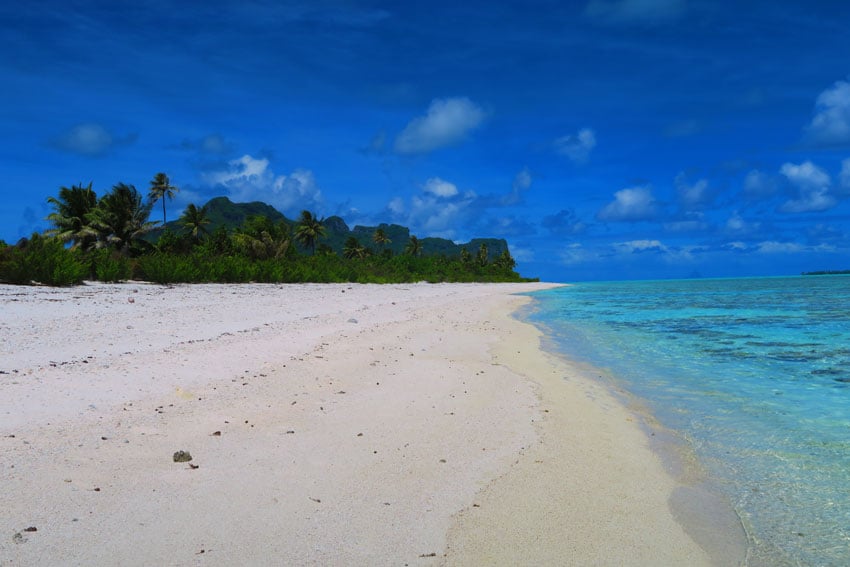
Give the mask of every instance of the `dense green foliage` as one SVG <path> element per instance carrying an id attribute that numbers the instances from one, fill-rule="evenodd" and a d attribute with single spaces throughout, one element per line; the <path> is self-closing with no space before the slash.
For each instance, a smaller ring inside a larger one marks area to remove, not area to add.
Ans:
<path id="1" fill-rule="evenodd" d="M 370 231 L 362 226 L 351 232 L 339 217 L 319 221 L 310 211 L 303 211 L 297 223 L 279 215 L 250 215 L 232 230 L 220 223 L 212 232 L 209 205 L 199 208 L 191 204 L 176 223 L 168 224 L 151 240 L 152 222 L 147 221 L 153 204 L 177 189 L 170 186 L 165 174 L 156 174 L 147 204 L 133 186 L 119 183 L 98 200 L 90 187 L 61 188 L 58 198 L 49 199 L 55 210 L 48 218 L 55 228 L 10 246 L 0 241 L 0 282 L 17 284 L 74 285 L 88 279 L 109 282 L 133 279 L 158 283 L 243 282 L 291 283 L 314 282 L 404 283 L 411 282 L 496 282 L 523 281 L 514 270 L 516 264 L 502 240 L 477 240 L 474 253 L 463 247 L 454 254 L 428 253 L 423 243 L 430 239 L 420 239 L 397 225 L 382 225 Z M 338 249 L 325 239 L 330 236 L 347 236 Z M 487 243 L 495 243 L 500 250 L 494 256 Z"/>

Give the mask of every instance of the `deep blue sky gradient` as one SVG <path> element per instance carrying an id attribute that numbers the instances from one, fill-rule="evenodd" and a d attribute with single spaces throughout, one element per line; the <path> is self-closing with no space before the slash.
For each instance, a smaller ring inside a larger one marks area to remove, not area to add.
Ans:
<path id="1" fill-rule="evenodd" d="M 0 95 L 0 237 L 10 243 L 46 226 L 47 199 L 64 186 L 91 181 L 99 195 L 121 181 L 145 190 L 156 171 L 165 171 L 181 191 L 167 207 L 173 219 L 192 201 L 199 205 L 214 196 L 270 202 L 291 217 L 305 207 L 325 216 L 340 214 L 350 225 L 396 222 L 410 226 L 415 234 L 464 240 L 476 236 L 507 237 L 523 274 L 554 280 L 612 279 L 795 274 L 805 269 L 850 269 L 850 3 L 821 1 L 586 0 L 571 2 L 418 2 L 322 1 L 288 2 L 31 2 L 0 5 L 0 69 L 4 85 Z"/>

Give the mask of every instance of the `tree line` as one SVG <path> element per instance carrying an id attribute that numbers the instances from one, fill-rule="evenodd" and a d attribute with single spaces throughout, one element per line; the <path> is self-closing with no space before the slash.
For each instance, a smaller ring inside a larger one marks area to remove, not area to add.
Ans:
<path id="1" fill-rule="evenodd" d="M 386 246 L 392 242 L 382 227 L 375 230 L 369 243 L 350 236 L 339 255 L 322 241 L 327 232 L 322 219 L 305 209 L 294 223 L 275 222 L 262 215 L 252 216 L 233 230 L 222 226 L 210 232 L 207 206 L 188 205 L 177 221 L 177 231 L 166 226 L 166 203 L 179 191 L 165 173 L 157 173 L 150 182 L 146 197 L 132 185 L 119 182 L 99 198 L 90 184 L 60 188 L 57 196 L 46 199 L 53 210 L 47 218 L 52 227 L 10 246 L 0 240 L 0 282 L 17 284 L 76 285 L 87 279 L 110 282 L 134 279 L 162 283 L 239 282 L 358 282 L 362 283 L 524 281 L 514 270 L 515 262 L 507 250 L 490 262 L 486 243 L 473 252 L 463 248 L 459 256 L 423 255 L 420 239 L 411 234 L 402 254 L 395 254 Z M 156 203 L 162 202 L 162 222 L 149 220 Z"/>

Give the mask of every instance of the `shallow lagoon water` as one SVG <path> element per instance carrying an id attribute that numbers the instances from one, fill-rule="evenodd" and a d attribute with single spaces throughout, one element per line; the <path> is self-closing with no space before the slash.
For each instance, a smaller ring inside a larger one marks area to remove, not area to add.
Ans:
<path id="1" fill-rule="evenodd" d="M 533 294 L 538 299 L 526 316 L 542 327 L 560 352 L 608 370 L 618 386 L 643 401 L 662 425 L 674 431 L 691 447 L 710 476 L 732 502 L 749 536 L 749 565 L 850 565 L 850 276 L 807 276 L 803 277 L 634 282 L 584 283 Z"/>

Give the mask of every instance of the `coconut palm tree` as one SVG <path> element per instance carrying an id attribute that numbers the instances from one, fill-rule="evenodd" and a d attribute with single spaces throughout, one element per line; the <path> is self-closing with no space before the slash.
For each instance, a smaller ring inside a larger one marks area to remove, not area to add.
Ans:
<path id="1" fill-rule="evenodd" d="M 516 265 L 516 261 L 514 259 L 511 255 L 508 249 L 505 249 L 493 263 L 497 268 L 505 272 L 509 272 L 513 270 Z"/>
<path id="2" fill-rule="evenodd" d="M 411 256 L 418 257 L 421 253 L 421 241 L 415 236 L 411 234 L 408 244 L 406 245 L 405 252 Z"/>
<path id="3" fill-rule="evenodd" d="M 196 207 L 193 203 L 188 205 L 186 209 L 178 221 L 193 238 L 197 240 L 203 235 L 209 234 L 206 226 L 211 222 L 207 216 L 208 209 L 206 205 L 200 208 Z"/>
<path id="4" fill-rule="evenodd" d="M 121 183 L 117 183 L 110 192 L 101 197 L 96 207 L 88 216 L 91 225 L 98 235 L 97 247 L 111 247 L 126 255 L 130 253 L 132 247 L 141 243 L 142 236 L 153 228 L 155 223 L 148 221 L 151 209 L 152 203 L 144 204 L 142 196 L 134 186 Z"/>
<path id="5" fill-rule="evenodd" d="M 161 199 L 163 210 L 163 227 L 166 223 L 166 200 L 173 199 L 175 193 L 179 191 L 177 187 L 171 185 L 170 180 L 165 173 L 159 171 L 150 182 L 149 197 L 151 204 L 157 203 L 155 202 Z"/>
<path id="6" fill-rule="evenodd" d="M 96 239 L 96 234 L 89 225 L 88 215 L 96 208 L 98 198 L 92 188 L 92 182 L 86 188 L 81 185 L 75 185 L 70 188 L 60 187 L 58 198 L 50 197 L 46 200 L 54 207 L 54 211 L 46 218 L 53 223 L 55 228 L 47 231 L 48 236 L 53 236 L 64 242 L 72 242 L 72 249 L 88 249 L 94 246 Z"/>
<path id="7" fill-rule="evenodd" d="M 316 243 L 321 237 L 325 235 L 326 230 L 321 220 L 308 210 L 302 211 L 297 225 L 295 229 L 295 239 L 304 247 L 310 249 L 312 254 L 315 254 Z"/>
<path id="8" fill-rule="evenodd" d="M 388 236 L 383 228 L 379 227 L 375 231 L 372 238 L 373 242 L 377 245 L 380 252 L 383 253 L 386 245 L 392 242 Z"/>
<path id="9" fill-rule="evenodd" d="M 352 259 L 356 258 L 360 259 L 365 258 L 368 254 L 367 249 L 359 243 L 356 237 L 350 236 L 345 242 L 343 248 L 343 256 L 348 259 Z"/>
<path id="10" fill-rule="evenodd" d="M 489 254 L 487 244 L 482 242 L 479 248 L 477 255 L 477 261 L 479 265 L 483 267 L 488 264 L 488 258 Z"/>

